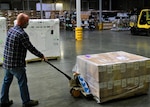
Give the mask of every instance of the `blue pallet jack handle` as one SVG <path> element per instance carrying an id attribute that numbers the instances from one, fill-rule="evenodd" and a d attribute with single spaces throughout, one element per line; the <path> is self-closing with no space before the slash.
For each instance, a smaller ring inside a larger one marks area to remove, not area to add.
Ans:
<path id="1" fill-rule="evenodd" d="M 88 94 L 87 95 L 91 94 L 90 90 L 87 84 L 81 75 L 78 75 L 78 79 L 83 89 L 84 93 Z"/>

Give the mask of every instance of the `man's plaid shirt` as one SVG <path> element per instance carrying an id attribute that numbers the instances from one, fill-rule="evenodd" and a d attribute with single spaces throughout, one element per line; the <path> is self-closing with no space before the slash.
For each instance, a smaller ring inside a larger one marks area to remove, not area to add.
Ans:
<path id="1" fill-rule="evenodd" d="M 26 59 L 27 50 L 28 50 L 33 54 L 41 58 L 43 57 L 43 54 L 36 49 L 32 44 L 29 39 L 29 37 L 26 32 L 22 28 L 18 26 L 13 26 L 15 27 L 10 28 L 7 35 L 4 51 L 4 56 L 3 67 L 7 69 L 9 68 L 24 67 L 26 66 L 25 57 Z"/>

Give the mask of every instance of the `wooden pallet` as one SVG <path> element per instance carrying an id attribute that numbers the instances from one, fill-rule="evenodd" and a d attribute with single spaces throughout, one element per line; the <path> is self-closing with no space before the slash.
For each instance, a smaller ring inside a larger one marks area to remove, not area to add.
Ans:
<path id="1" fill-rule="evenodd" d="M 41 58 L 33 58 L 35 59 L 26 60 L 26 63 L 38 62 L 42 61 Z M 60 59 L 60 56 L 57 56 L 53 57 L 45 57 L 49 60 L 55 60 Z"/>
<path id="2" fill-rule="evenodd" d="M 106 30 L 110 30 L 112 27 L 112 23 L 108 22 L 104 22 L 106 23 L 103 23 L 103 29 Z"/>
<path id="3" fill-rule="evenodd" d="M 43 61 L 40 59 L 42 58 L 33 58 L 35 59 L 27 60 L 26 59 L 26 63 L 39 62 Z M 56 56 L 58 57 L 47 57 L 48 60 L 55 60 L 60 59 L 60 56 Z M 3 63 L 0 63 L 0 65 L 1 67 Z"/>

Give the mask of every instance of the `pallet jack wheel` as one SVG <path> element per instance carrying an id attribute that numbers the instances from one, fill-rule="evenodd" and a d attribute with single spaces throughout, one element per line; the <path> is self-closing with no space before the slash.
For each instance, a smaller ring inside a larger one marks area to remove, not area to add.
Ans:
<path id="1" fill-rule="evenodd" d="M 73 88 L 70 90 L 71 95 L 76 98 L 80 97 L 81 95 L 81 94 L 80 90 Z"/>

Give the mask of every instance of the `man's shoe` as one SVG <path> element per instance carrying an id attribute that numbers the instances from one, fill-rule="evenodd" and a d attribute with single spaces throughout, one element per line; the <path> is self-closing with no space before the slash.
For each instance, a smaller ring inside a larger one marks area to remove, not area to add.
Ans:
<path id="1" fill-rule="evenodd" d="M 0 107 L 9 107 L 13 104 L 13 100 L 10 100 L 10 101 L 6 103 L 2 103 L 0 104 L 1 106 Z"/>
<path id="2" fill-rule="evenodd" d="M 36 100 L 30 100 L 30 101 L 24 104 L 23 103 L 23 107 L 30 107 L 38 105 L 40 103 Z"/>

